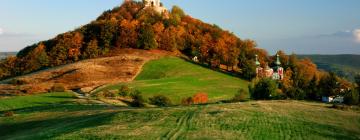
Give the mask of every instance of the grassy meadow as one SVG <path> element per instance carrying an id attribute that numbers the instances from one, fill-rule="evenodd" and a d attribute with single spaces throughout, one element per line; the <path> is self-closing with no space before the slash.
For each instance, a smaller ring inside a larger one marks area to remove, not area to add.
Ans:
<path id="1" fill-rule="evenodd" d="M 210 102 L 214 102 L 222 100 L 231 99 L 237 92 L 240 88 L 247 90 L 248 88 L 248 82 L 239 78 L 234 77 L 223 73 L 211 70 L 176 57 L 168 57 L 157 60 L 154 60 L 149 62 L 144 66 L 142 71 L 136 78 L 134 82 L 128 83 L 122 83 L 114 85 L 109 86 L 101 90 L 107 89 L 111 90 L 115 89 L 119 89 L 123 85 L 127 85 L 132 88 L 140 90 L 146 98 L 156 95 L 165 95 L 169 97 L 173 102 L 178 103 L 183 99 L 181 98 L 190 97 L 199 92 L 207 93 L 209 97 Z"/>
<path id="2" fill-rule="evenodd" d="M 38 140 L 47 139 L 129 139 L 137 140 L 188 139 L 312 139 L 320 140 L 325 139 L 342 139 L 353 140 L 360 139 L 360 112 L 352 110 L 342 110 L 332 109 L 330 105 L 319 103 L 299 101 L 251 101 L 242 103 L 197 105 L 191 106 L 178 106 L 162 108 L 139 108 L 121 107 L 94 100 L 90 98 L 77 98 L 75 93 L 69 92 L 58 92 L 24 96 L 9 97 L 0 99 L 0 140 L 15 139 L 34 139 Z M 152 61 L 146 64 L 136 80 L 130 83 L 122 83 L 108 86 L 97 91 L 118 89 L 125 84 L 142 92 L 145 97 L 161 94 L 166 95 L 177 103 L 183 98 L 201 92 L 208 93 L 211 102 L 232 98 L 240 88 L 247 89 L 248 82 L 226 74 L 210 70 L 178 58 L 171 57 Z M 7 112 L 12 112 L 13 116 L 5 116 Z"/>
<path id="3" fill-rule="evenodd" d="M 316 103 L 297 101 L 252 101 L 243 103 L 225 104 L 215 104 L 181 107 L 157 108 L 141 108 L 143 109 L 117 107 L 87 102 L 82 99 L 77 99 L 70 95 L 73 93 L 50 93 L 52 94 L 18 97 L 14 97 L 6 99 L 0 99 L 0 107 L 2 112 L 9 111 L 9 105 L 16 115 L 9 117 L 0 116 L 0 139 L 4 140 L 9 139 L 120 139 L 207 139 L 347 139 L 351 140 L 360 139 L 360 112 L 338 110 L 329 108 L 330 105 Z M 33 106 L 29 103 L 32 101 L 35 103 L 44 99 L 44 97 L 51 99 L 45 103 Z M 15 103 L 19 101 L 28 101 L 22 105 L 11 106 Z"/>

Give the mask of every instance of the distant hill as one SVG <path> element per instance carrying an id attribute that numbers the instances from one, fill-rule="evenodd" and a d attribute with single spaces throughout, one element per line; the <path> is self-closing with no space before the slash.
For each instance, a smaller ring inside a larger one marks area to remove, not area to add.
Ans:
<path id="1" fill-rule="evenodd" d="M 17 52 L 0 52 L 0 59 L 3 59 L 10 56 L 16 56 Z"/>
<path id="2" fill-rule="evenodd" d="M 360 55 L 356 55 L 344 54 L 342 55 L 298 55 L 299 58 L 310 58 L 313 62 L 317 64 L 318 68 L 326 71 L 333 72 L 337 73 L 338 75 L 353 81 L 353 77 L 357 74 L 360 74 Z"/>

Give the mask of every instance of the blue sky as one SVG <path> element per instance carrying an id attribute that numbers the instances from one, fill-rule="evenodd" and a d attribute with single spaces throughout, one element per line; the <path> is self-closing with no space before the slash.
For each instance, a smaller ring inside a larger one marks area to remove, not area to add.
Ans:
<path id="1" fill-rule="evenodd" d="M 249 38 L 257 41 L 259 47 L 267 49 L 271 54 L 280 49 L 289 53 L 310 54 L 360 54 L 360 0 L 220 0 L 161 0 L 166 7 L 170 8 L 174 5 L 178 5 L 183 8 L 186 13 L 194 17 L 209 23 L 218 25 L 225 29 L 235 33 L 238 36 L 243 39 Z M 49 39 L 60 33 L 72 30 L 93 20 L 105 10 L 111 9 L 116 6 L 121 4 L 123 0 L 0 0 L 0 51 L 17 51 L 26 46 L 37 42 L 43 40 Z"/>

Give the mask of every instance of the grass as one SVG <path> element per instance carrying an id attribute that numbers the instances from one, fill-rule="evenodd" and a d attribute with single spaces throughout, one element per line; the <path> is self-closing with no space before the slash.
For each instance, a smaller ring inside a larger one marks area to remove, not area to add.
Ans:
<path id="1" fill-rule="evenodd" d="M 41 106 L 48 104 L 59 103 L 63 103 L 68 100 L 74 98 L 74 95 L 71 93 L 63 92 L 59 92 L 61 93 L 53 93 L 41 94 L 30 96 L 20 96 L 15 98 L 11 98 L 1 99 L 0 106 L 0 112 L 3 111 L 16 109 L 23 108 L 28 108 L 32 107 Z"/>
<path id="2" fill-rule="evenodd" d="M 99 104 L 83 99 L 76 98 L 73 93 L 53 93 L 25 96 L 12 97 L 0 100 L 0 140 L 15 139 L 34 139 L 38 140 L 47 139 L 132 139 L 136 140 L 149 139 L 268 139 L 342 139 L 355 140 L 360 139 L 360 111 L 331 109 L 328 104 L 298 101 L 251 101 L 243 103 L 225 104 L 213 104 L 181 107 L 155 108 L 144 108 L 140 109 Z M 131 87 L 140 89 L 147 97 L 158 94 L 164 94 L 177 101 L 183 97 L 190 96 L 198 92 L 207 92 L 212 101 L 231 98 L 240 87 L 246 89 L 247 82 L 231 76 L 204 68 L 177 58 L 172 57 L 153 61 L 146 64 L 143 71 L 134 82 L 128 83 Z M 14 112 L 14 116 L 6 117 L 1 114 L 9 111 Z M 116 89 L 123 83 L 107 87 L 105 89 Z"/>
<path id="3" fill-rule="evenodd" d="M 148 62 L 143 68 L 142 72 L 136 77 L 135 81 L 127 84 L 131 87 L 139 90 L 143 93 L 146 98 L 156 95 L 167 95 L 170 99 L 176 103 L 180 102 L 182 98 L 190 97 L 197 93 L 202 92 L 206 92 L 209 96 L 210 102 L 215 102 L 220 100 L 224 100 L 232 98 L 237 92 L 240 88 L 247 90 L 248 82 L 244 80 L 219 72 L 211 70 L 195 64 L 191 63 L 179 58 L 173 57 L 168 57 Z M 104 88 L 112 90 L 115 89 L 119 89 L 121 85 L 124 85 L 124 82 L 119 84 L 114 85 Z"/>
<path id="4" fill-rule="evenodd" d="M 0 117 L 0 139 L 99 139 L 207 139 L 345 139 L 354 140 L 360 138 L 360 113 L 352 111 L 344 111 L 332 109 L 327 105 L 323 104 L 297 101 L 256 101 L 234 104 L 215 104 L 198 106 L 180 107 L 135 109 L 127 108 L 122 108 L 100 105 L 87 105 L 79 103 L 78 99 L 66 98 L 71 108 L 65 107 L 56 101 L 48 102 L 53 107 L 45 109 L 42 108 L 49 105 L 36 106 L 32 111 L 23 111 L 22 105 L 15 109 L 15 116 L 11 117 Z M 42 96 L 24 96 L 5 99 L 15 101 L 19 98 L 34 100 L 40 100 Z M 53 93 L 54 97 L 63 93 Z"/>

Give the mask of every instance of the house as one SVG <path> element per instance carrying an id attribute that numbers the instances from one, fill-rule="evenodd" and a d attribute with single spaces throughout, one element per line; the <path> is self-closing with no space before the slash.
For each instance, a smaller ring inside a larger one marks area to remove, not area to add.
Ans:
<path id="1" fill-rule="evenodd" d="M 322 102 L 326 103 L 330 103 L 333 102 L 334 98 L 333 96 L 323 96 L 322 98 Z"/>
<path id="2" fill-rule="evenodd" d="M 199 60 L 197 56 L 195 56 L 195 58 L 194 56 L 192 60 L 197 63 L 199 62 Z"/>
<path id="3" fill-rule="evenodd" d="M 342 96 L 328 96 L 330 97 L 326 96 L 323 96 L 322 98 L 322 102 L 327 103 L 343 103 L 344 101 L 344 97 Z"/>

